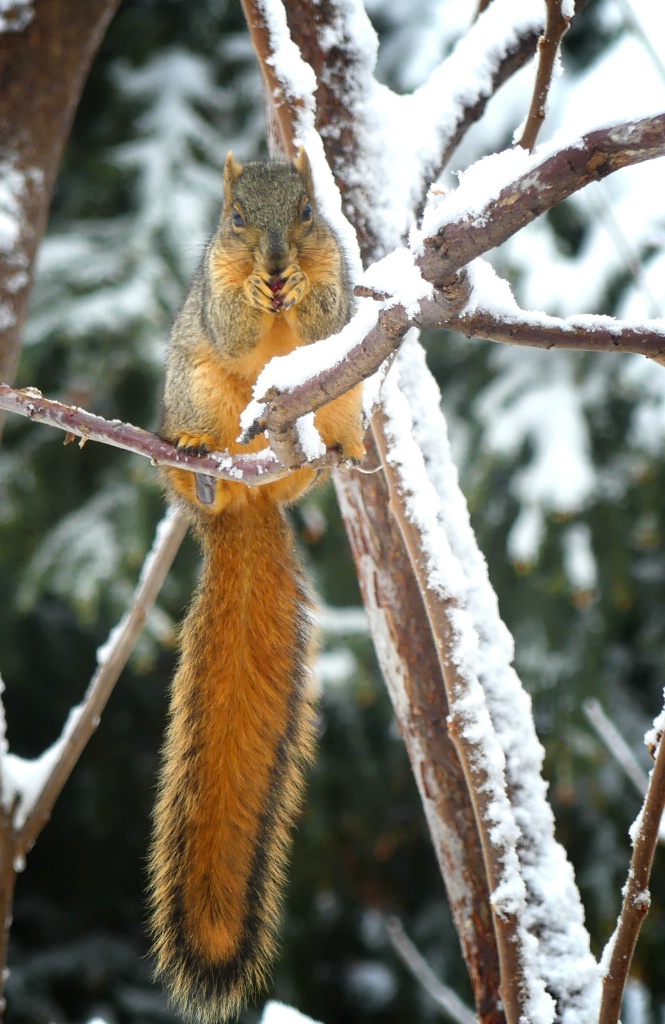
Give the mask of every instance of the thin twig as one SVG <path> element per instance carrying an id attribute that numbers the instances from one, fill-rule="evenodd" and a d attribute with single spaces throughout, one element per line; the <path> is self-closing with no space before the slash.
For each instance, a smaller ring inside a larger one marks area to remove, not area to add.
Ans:
<path id="1" fill-rule="evenodd" d="M 633 851 L 627 881 L 623 889 L 624 898 L 616 929 L 602 960 L 605 966 L 599 1024 L 618 1024 L 624 990 L 641 926 L 650 906 L 649 880 L 665 803 L 665 743 L 661 737 L 642 810 L 631 832 L 633 839 Z"/>
<path id="2" fill-rule="evenodd" d="M 615 725 L 606 714 L 598 700 L 590 699 L 584 702 L 583 709 L 586 716 L 598 735 L 635 787 L 640 796 L 644 797 L 648 788 L 648 777 L 639 764 L 634 754 Z"/>
<path id="3" fill-rule="evenodd" d="M 476 1024 L 477 1019 L 475 1015 L 450 988 L 439 980 L 406 933 L 398 917 L 389 917 L 386 923 L 387 934 L 394 949 L 406 967 L 436 1003 L 446 1017 L 457 1024 Z"/>
<path id="4" fill-rule="evenodd" d="M 87 743 L 96 729 L 100 716 L 140 634 L 187 529 L 184 516 L 170 509 L 158 527 L 152 550 L 146 558 L 131 606 L 121 621 L 112 632 L 106 645 L 98 654 L 98 668 L 90 683 L 77 714 L 69 717 L 76 723 L 61 736 L 62 751 L 51 772 L 45 781 L 24 823 L 17 831 L 15 838 L 15 856 L 22 857 L 31 849 L 39 833 L 48 820 L 55 802 Z"/>
<path id="5" fill-rule="evenodd" d="M 561 41 L 570 24 L 570 19 L 562 14 L 562 0 L 546 0 L 547 14 L 545 31 L 538 41 L 538 65 L 530 107 L 521 139 L 518 145 L 532 152 L 545 117 L 547 100 Z"/>

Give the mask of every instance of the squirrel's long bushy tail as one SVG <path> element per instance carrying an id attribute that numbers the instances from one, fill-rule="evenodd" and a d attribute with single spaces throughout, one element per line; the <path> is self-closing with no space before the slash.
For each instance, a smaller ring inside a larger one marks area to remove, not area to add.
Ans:
<path id="1" fill-rule="evenodd" d="M 294 818 L 300 804 L 304 764 L 312 757 L 313 714 L 310 676 L 313 644 L 311 600 L 295 556 L 292 532 L 280 507 L 258 495 L 239 511 L 231 509 L 209 519 L 203 531 L 205 562 L 198 592 L 183 627 L 181 661 L 174 682 L 151 856 L 152 927 L 158 974 L 163 977 L 178 1008 L 200 1021 L 222 1020 L 236 1013 L 264 982 L 275 950 L 285 866 Z"/>

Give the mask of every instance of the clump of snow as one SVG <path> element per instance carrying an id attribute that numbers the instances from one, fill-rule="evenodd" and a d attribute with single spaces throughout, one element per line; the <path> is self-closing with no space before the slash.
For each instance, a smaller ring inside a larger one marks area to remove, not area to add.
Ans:
<path id="1" fill-rule="evenodd" d="M 384 301 L 385 308 L 401 303 L 409 316 L 417 316 L 421 299 L 431 297 L 434 292 L 433 285 L 423 279 L 412 252 L 405 248 L 399 248 L 370 266 L 365 272 L 360 284 L 377 292 L 386 294 L 391 297 Z"/>
<path id="2" fill-rule="evenodd" d="M 80 719 L 83 709 L 80 705 L 71 709 L 60 737 L 36 759 L 27 759 L 5 752 L 2 762 L 2 799 L 5 810 L 9 811 L 16 800 L 18 801 L 14 819 L 14 826 L 18 829 L 22 827 L 40 795 L 46 782 L 60 759 L 72 733 Z"/>
<path id="3" fill-rule="evenodd" d="M 33 4 L 34 0 L 0 0 L 0 33 L 5 32 L 16 32 L 21 31 L 29 25 L 34 16 L 34 8 Z"/>
<path id="4" fill-rule="evenodd" d="M 304 1015 L 295 1009 L 279 1002 L 275 1001 L 270 1001 L 265 1004 L 263 1013 L 260 1019 L 260 1024 L 317 1024 L 312 1019 Z"/>
<path id="5" fill-rule="evenodd" d="M 304 458 L 308 461 L 312 461 L 326 454 L 326 447 L 315 425 L 314 418 L 314 413 L 310 412 L 299 418 L 296 422 L 294 426 L 298 444 L 303 454 Z"/>
<path id="6" fill-rule="evenodd" d="M 593 591 L 597 584 L 598 574 L 596 562 L 593 552 L 591 540 L 591 532 L 589 526 L 584 523 L 576 523 L 567 528 L 563 537 L 563 563 L 566 574 L 573 589 L 578 592 Z"/>

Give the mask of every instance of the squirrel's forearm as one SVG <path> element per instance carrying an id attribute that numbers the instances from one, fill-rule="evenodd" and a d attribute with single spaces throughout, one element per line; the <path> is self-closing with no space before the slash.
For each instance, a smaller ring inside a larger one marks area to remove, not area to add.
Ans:
<path id="1" fill-rule="evenodd" d="M 206 563 L 199 593 L 184 625 L 180 668 L 175 676 L 169 729 L 166 740 L 151 859 L 153 930 L 159 970 L 179 1007 L 199 1020 L 219 1020 L 235 1014 L 264 982 L 275 948 L 285 864 L 294 816 L 300 804 L 304 763 L 311 757 L 313 741 L 311 691 L 312 631 L 310 598 L 293 555 L 293 539 L 281 509 L 271 502 L 254 502 L 243 511 L 210 518 L 204 536 Z"/>

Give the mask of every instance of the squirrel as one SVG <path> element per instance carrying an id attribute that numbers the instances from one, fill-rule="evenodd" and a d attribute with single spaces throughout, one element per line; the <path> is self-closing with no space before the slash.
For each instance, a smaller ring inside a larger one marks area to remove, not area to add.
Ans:
<path id="1" fill-rule="evenodd" d="M 157 796 L 149 867 L 151 924 L 158 975 L 164 979 L 173 1002 L 189 1017 L 212 1023 L 235 1015 L 265 983 L 276 948 L 286 863 L 295 819 L 301 803 L 305 768 L 313 757 L 314 721 L 312 666 L 315 650 L 312 598 L 294 549 L 294 539 L 284 508 L 306 493 L 320 474 L 304 466 L 284 478 L 254 488 L 173 468 L 165 471 L 170 498 L 183 506 L 202 544 L 204 561 L 198 590 L 182 628 L 180 658 L 174 681 Z M 238 442 L 240 415 L 252 398 L 252 387 L 268 359 L 339 332 L 351 317 L 352 295 L 348 265 L 338 238 L 317 207 L 309 161 L 303 148 L 293 162 L 237 162 L 230 151 L 225 164 L 221 218 L 172 330 L 164 389 L 162 436 L 186 450 L 258 451 L 266 445 L 261 436 L 244 446 Z M 327 448 L 356 464 L 364 458 L 360 385 L 316 411 L 315 424 Z"/>

